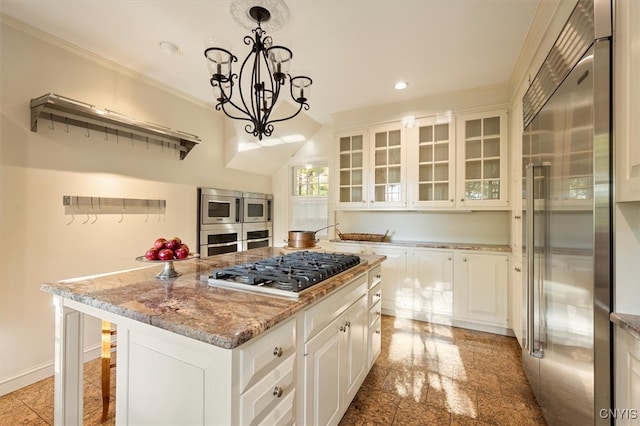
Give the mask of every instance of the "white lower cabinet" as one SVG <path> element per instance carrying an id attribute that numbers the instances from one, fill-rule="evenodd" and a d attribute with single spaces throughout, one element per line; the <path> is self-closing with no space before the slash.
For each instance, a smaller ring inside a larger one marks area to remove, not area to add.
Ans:
<path id="1" fill-rule="evenodd" d="M 494 327 L 508 329 L 507 297 L 508 293 L 509 258 L 508 254 L 488 254 L 462 251 L 454 253 L 454 320 L 469 322 L 481 326 Z"/>
<path id="2" fill-rule="evenodd" d="M 409 309 L 427 321 L 441 323 L 449 323 L 453 313 L 453 263 L 454 255 L 453 251 L 415 248 L 409 250 L 408 261 L 408 279 L 403 289 L 404 294 L 397 305 L 398 308 Z"/>
<path id="3" fill-rule="evenodd" d="M 317 305 L 305 312 L 305 336 L 309 338 L 304 345 L 304 424 L 313 425 L 337 425 L 369 371 L 367 338 L 369 328 L 368 313 L 368 274 L 363 274 L 347 287 L 328 297 L 325 303 Z M 326 318 L 331 322 L 324 326 Z"/>
<path id="4" fill-rule="evenodd" d="M 640 340 L 636 338 L 620 327 L 616 325 L 615 330 L 615 346 L 614 350 L 615 358 L 615 401 L 614 405 L 615 409 L 613 413 L 609 413 L 610 418 L 615 416 L 615 425 L 640 425 Z"/>
<path id="5" fill-rule="evenodd" d="M 511 254 L 502 252 L 480 251 L 456 249 L 408 247 L 401 247 L 368 243 L 337 243 L 333 244 L 336 251 L 366 254 L 386 255 L 387 259 L 381 265 L 383 275 L 381 313 L 390 315 L 484 331 L 520 336 L 519 321 L 511 315 L 520 315 L 520 283 L 514 283 L 513 288 L 509 288 L 509 281 L 513 276 L 509 268 Z"/>

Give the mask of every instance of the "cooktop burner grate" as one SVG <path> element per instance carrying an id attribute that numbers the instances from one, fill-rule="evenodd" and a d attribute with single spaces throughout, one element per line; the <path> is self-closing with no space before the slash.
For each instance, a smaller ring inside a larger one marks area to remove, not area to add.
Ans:
<path id="1" fill-rule="evenodd" d="M 252 290 L 293 297 L 297 297 L 300 292 L 328 278 L 338 274 L 359 264 L 361 259 L 355 255 L 336 253 L 325 253 L 309 251 L 299 251 L 254 262 L 221 269 L 214 269 L 209 279 L 209 285 L 218 285 L 228 287 Z"/>

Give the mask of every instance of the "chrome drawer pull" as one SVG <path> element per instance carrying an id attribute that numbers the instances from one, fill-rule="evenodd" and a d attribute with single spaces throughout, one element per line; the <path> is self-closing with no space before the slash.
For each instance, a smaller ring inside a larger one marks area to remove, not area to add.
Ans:
<path id="1" fill-rule="evenodd" d="M 275 347 L 273 353 L 273 355 L 277 357 L 281 357 L 283 355 L 283 351 L 282 347 Z"/>

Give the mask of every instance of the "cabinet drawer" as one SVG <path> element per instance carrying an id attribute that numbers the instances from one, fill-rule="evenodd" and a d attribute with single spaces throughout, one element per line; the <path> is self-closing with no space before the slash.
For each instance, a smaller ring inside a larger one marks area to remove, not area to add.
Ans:
<path id="1" fill-rule="evenodd" d="M 369 327 L 372 327 L 375 322 L 375 321 L 380 320 L 381 316 L 381 303 L 378 299 L 378 302 L 376 303 L 369 309 L 368 322 Z"/>
<path id="2" fill-rule="evenodd" d="M 266 413 L 270 413 L 272 409 L 295 393 L 294 378 L 294 369 L 295 356 L 293 353 L 257 383 L 240 396 L 240 423 L 244 425 L 257 424 L 256 420 Z"/>
<path id="3" fill-rule="evenodd" d="M 381 282 L 382 277 L 381 274 L 381 265 L 380 265 L 368 271 L 369 279 L 369 288 L 372 288 Z"/>
<path id="4" fill-rule="evenodd" d="M 286 426 L 293 425 L 295 419 L 294 400 L 295 392 L 290 392 L 287 396 L 282 398 L 283 400 L 274 408 L 269 412 L 265 418 L 260 421 L 257 425 L 262 426 L 268 426 L 279 425 Z"/>
<path id="5" fill-rule="evenodd" d="M 381 300 L 381 283 L 379 280 L 374 286 L 369 289 L 368 296 L 368 307 L 372 307 L 375 304 Z"/>
<path id="6" fill-rule="evenodd" d="M 381 320 L 379 319 L 368 329 L 368 366 L 371 367 L 377 358 L 380 353 L 381 349 Z"/>
<path id="7" fill-rule="evenodd" d="M 335 292 L 307 310 L 304 315 L 305 330 L 304 331 L 304 342 L 308 341 L 311 337 L 323 329 L 328 324 L 341 314 L 344 310 L 354 303 L 357 299 L 366 294 L 367 288 L 367 274 L 362 274 L 354 279 L 351 283 L 340 289 Z"/>
<path id="8" fill-rule="evenodd" d="M 283 360 L 289 356 L 295 353 L 295 318 L 293 318 L 259 338 L 255 342 L 251 342 L 244 348 L 240 352 L 240 392 L 244 392 L 249 387 L 258 381 L 263 375 L 272 370 Z"/>

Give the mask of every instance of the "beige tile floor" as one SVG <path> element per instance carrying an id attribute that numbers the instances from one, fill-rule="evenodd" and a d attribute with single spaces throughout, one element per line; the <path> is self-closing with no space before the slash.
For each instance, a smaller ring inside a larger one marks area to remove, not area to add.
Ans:
<path id="1" fill-rule="evenodd" d="M 382 352 L 341 422 L 341 426 L 352 425 L 386 425 L 390 426 L 431 425 L 545 425 L 542 414 L 522 371 L 519 346 L 514 338 L 392 317 L 382 316 Z M 0 398 L 0 425 L 53 425 L 53 378 L 48 378 Z M 98 359 L 85 364 L 84 411 L 84 425 L 114 425 L 114 397 L 110 406 L 109 417 L 105 423 L 101 423 L 100 364 Z M 113 370 L 111 395 L 115 395 L 115 375 Z"/>

